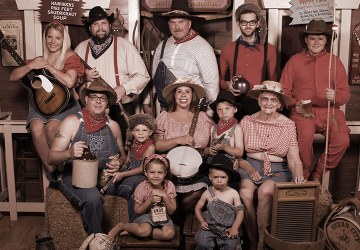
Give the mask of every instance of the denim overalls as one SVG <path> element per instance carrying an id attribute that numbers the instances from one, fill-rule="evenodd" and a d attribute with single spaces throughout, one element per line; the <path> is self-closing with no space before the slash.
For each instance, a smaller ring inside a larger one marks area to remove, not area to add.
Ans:
<path id="1" fill-rule="evenodd" d="M 235 220 L 237 211 L 244 208 L 242 207 L 236 207 L 216 198 L 214 193 L 211 187 L 208 187 L 208 190 L 213 198 L 211 202 L 207 204 L 207 211 L 203 212 L 202 215 L 204 219 L 208 224 L 210 230 L 202 230 L 201 228 L 197 231 L 195 235 L 195 239 L 197 244 L 197 249 L 214 249 L 216 244 L 220 249 L 229 250 L 240 250 L 241 248 L 240 238 L 232 239 L 228 238 L 226 234 L 225 229 L 230 228 L 233 224 Z"/>

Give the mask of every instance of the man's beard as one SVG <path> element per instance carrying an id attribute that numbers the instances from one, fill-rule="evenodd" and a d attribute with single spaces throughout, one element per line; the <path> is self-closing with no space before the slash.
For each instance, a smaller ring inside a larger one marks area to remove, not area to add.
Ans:
<path id="1" fill-rule="evenodd" d="M 241 32 L 242 36 L 245 37 L 249 38 L 253 37 L 256 31 L 256 29 L 254 29 L 254 31 L 253 29 L 251 33 Z"/>
<path id="2" fill-rule="evenodd" d="M 105 42 L 110 36 L 111 34 L 111 30 L 107 35 L 106 33 L 104 37 L 100 37 L 96 35 L 92 37 L 94 42 L 97 44 L 101 44 Z"/>

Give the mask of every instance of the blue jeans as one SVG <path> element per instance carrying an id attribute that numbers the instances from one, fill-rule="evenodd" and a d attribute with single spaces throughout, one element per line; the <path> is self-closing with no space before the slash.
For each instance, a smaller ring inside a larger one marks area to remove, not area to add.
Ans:
<path id="1" fill-rule="evenodd" d="M 92 188 L 77 188 L 72 185 L 72 178 L 71 173 L 64 173 L 62 181 L 59 184 L 59 189 L 69 201 L 72 205 L 79 209 L 80 209 L 82 219 L 84 226 L 85 231 L 89 234 L 94 233 L 102 233 L 101 223 L 103 214 L 103 198 L 100 192 L 96 187 Z M 106 194 L 120 196 L 128 200 L 129 218 L 130 221 L 135 217 L 134 206 L 132 195 L 137 185 L 144 179 L 144 175 L 138 175 L 125 178 L 120 183 L 112 184 L 107 191 Z"/>

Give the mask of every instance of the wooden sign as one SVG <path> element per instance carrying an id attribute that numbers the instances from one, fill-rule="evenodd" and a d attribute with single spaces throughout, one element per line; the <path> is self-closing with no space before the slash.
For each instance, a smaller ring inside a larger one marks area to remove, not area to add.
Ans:
<path id="1" fill-rule="evenodd" d="M 232 1 L 230 0 L 188 0 L 189 6 L 191 12 L 221 12 L 227 10 L 229 6 L 230 6 Z M 142 4 L 146 10 L 147 10 L 151 12 L 166 12 L 170 11 L 172 0 L 142 0 Z"/>
<path id="2" fill-rule="evenodd" d="M 316 19 L 321 19 L 327 22 L 332 22 L 334 13 L 334 0 L 291 0 L 290 3 L 293 6 L 289 7 L 292 12 L 291 16 L 293 19 L 290 25 L 303 24 L 308 24 L 311 20 Z"/>
<path id="3" fill-rule="evenodd" d="M 42 0 L 40 3 L 40 22 L 47 22 L 58 21 L 63 24 L 70 25 L 83 25 L 81 18 L 83 15 L 83 9 L 82 11 L 83 4 L 83 0 L 56 0 L 52 1 L 46 0 Z"/>

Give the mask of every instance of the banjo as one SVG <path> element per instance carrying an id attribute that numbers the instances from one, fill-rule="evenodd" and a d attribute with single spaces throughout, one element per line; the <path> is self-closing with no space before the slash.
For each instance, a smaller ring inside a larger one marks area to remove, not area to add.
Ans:
<path id="1" fill-rule="evenodd" d="M 175 182 L 184 184 L 197 178 L 198 176 L 198 172 L 199 168 L 203 161 L 201 154 L 197 150 L 192 147 L 188 146 L 179 146 L 172 149 L 168 152 L 167 157 L 170 163 L 170 171 L 174 178 Z M 189 132 L 189 135 L 193 137 L 194 135 L 196 126 L 201 108 L 207 106 L 207 102 L 204 98 L 199 104 L 199 108 L 194 114 Z"/>

